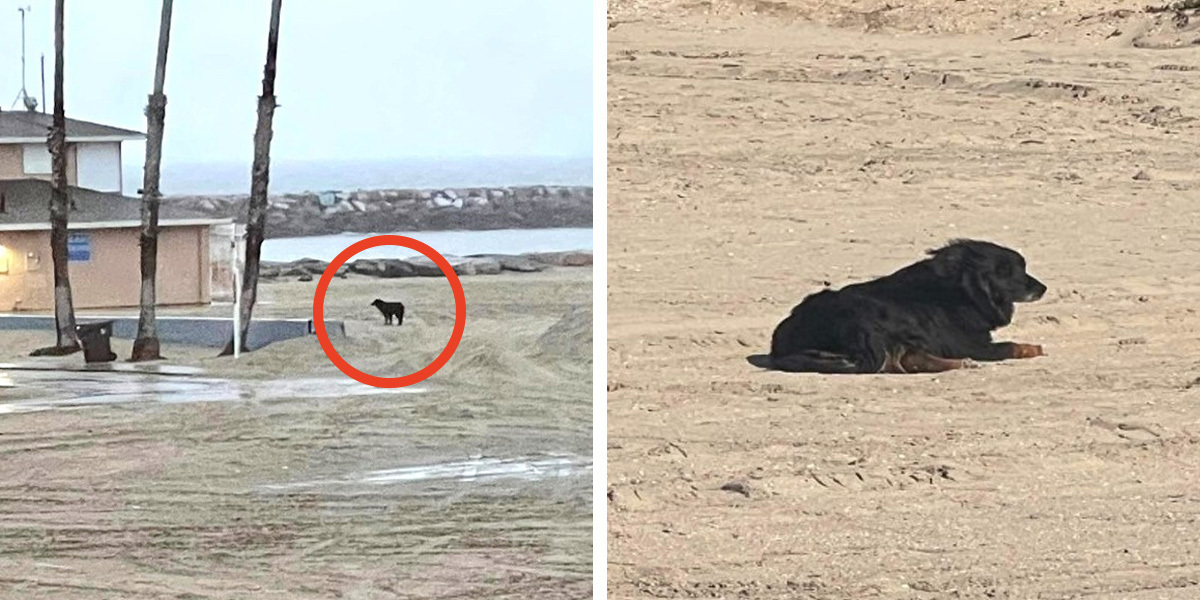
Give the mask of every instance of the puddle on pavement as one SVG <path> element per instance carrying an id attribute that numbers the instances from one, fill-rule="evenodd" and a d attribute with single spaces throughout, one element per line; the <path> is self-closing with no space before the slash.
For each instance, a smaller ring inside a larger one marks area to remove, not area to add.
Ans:
<path id="1" fill-rule="evenodd" d="M 0 370 L 32 371 L 75 372 L 94 372 L 135 373 L 172 376 L 191 376 L 202 375 L 204 371 L 196 367 L 155 363 L 137 363 L 115 362 L 80 364 L 76 361 L 52 360 L 43 359 L 35 361 L 18 363 L 0 363 Z"/>
<path id="2" fill-rule="evenodd" d="M 0 395 L 0 415 L 6 414 L 69 409 L 110 404 L 212 402 L 247 400 L 321 399 L 383 394 L 403 394 L 420 393 L 427 390 L 413 387 L 394 389 L 375 388 L 349 379 L 230 380 L 204 377 L 160 377 L 141 374 L 39 371 L 13 371 L 0 374 L 0 388 L 11 387 L 33 389 L 38 396 L 5 402 Z"/>
<path id="3" fill-rule="evenodd" d="M 260 489 L 270 491 L 286 491 L 320 487 L 355 485 L 378 485 L 444 481 L 467 483 L 473 483 L 506 480 L 536 481 L 570 477 L 591 477 L 593 467 L 591 459 L 569 454 L 547 454 L 542 456 L 511 458 L 475 458 L 463 461 L 454 461 L 365 472 L 340 479 L 310 481 L 263 485 Z"/>

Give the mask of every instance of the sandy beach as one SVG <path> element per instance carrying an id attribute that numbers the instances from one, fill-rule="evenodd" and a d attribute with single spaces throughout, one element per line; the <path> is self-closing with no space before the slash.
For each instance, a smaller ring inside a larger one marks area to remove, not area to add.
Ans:
<path id="1" fill-rule="evenodd" d="M 577 598 L 591 596 L 591 269 L 562 268 L 531 274 L 463 277 L 468 307 L 466 334 L 449 365 L 413 390 L 379 390 L 352 382 L 331 365 L 314 337 L 277 343 L 232 361 L 207 348 L 164 345 L 169 364 L 202 368 L 203 376 L 176 379 L 94 373 L 73 388 L 26 371 L 7 374 L 17 386 L 0 392 L 0 595 L 7 598 Z M 326 318 L 346 320 L 347 336 L 334 344 L 352 365 L 374 375 L 397 376 L 420 369 L 443 349 L 453 322 L 453 302 L 445 279 L 382 280 L 353 276 L 333 281 L 325 304 Z M 256 317 L 310 315 L 315 282 L 263 282 Z M 0 362 L 26 361 L 28 350 L 53 341 L 50 332 L 0 333 Z M 403 327 L 386 327 L 370 302 L 377 297 L 404 301 L 409 311 Z M 162 313 L 226 315 L 228 306 L 203 309 L 164 309 Z M 132 342 L 113 339 L 114 350 L 125 360 Z"/>
<path id="2" fill-rule="evenodd" d="M 1143 3 L 921 0 L 910 2 L 811 1 L 686 3 L 611 0 L 608 36 L 609 151 L 608 586 L 610 598 L 994 598 L 1185 599 L 1200 595 L 1200 534 L 1195 483 L 1200 470 L 1200 371 L 1196 290 L 1200 289 L 1196 157 L 1200 58 L 1194 16 L 1143 12 Z M 1050 291 L 1042 301 L 1019 307 L 1015 322 L 996 337 L 1045 345 L 1048 357 L 932 376 L 827 377 L 766 372 L 747 364 L 747 356 L 766 352 L 772 329 L 805 294 L 891 272 L 954 237 L 979 237 L 1018 248 Z"/>

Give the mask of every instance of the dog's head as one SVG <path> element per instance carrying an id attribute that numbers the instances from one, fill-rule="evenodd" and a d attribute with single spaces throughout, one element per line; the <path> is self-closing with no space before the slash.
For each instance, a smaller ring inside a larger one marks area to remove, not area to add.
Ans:
<path id="1" fill-rule="evenodd" d="M 371 306 L 376 307 L 380 307 L 387 303 L 380 299 L 375 299 L 371 304 Z"/>
<path id="2" fill-rule="evenodd" d="M 959 287 L 986 318 L 994 329 L 1010 324 L 1014 311 L 1014 303 L 1035 301 L 1041 298 L 1047 290 L 1045 285 L 1026 272 L 1025 258 L 1014 250 L 989 242 L 973 240 L 955 240 L 944 247 L 930 251 L 932 267 L 936 275 L 951 285 Z"/>

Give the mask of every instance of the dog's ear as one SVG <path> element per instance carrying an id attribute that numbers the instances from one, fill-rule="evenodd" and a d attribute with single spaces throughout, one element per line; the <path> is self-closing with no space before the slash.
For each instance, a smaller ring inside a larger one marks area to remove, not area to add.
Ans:
<path id="1" fill-rule="evenodd" d="M 1002 288 L 995 280 L 998 275 L 992 271 L 991 265 L 974 251 L 969 242 L 962 240 L 953 240 L 944 247 L 929 251 L 931 256 L 930 265 L 935 275 L 944 280 L 958 283 L 964 293 L 992 328 L 998 328 L 1009 324 L 1014 313 L 1011 301 L 1003 297 Z"/>
<path id="2" fill-rule="evenodd" d="M 976 269 L 969 269 L 962 272 L 962 285 L 968 297 L 988 320 L 993 329 L 1010 324 L 1014 311 L 1013 304 L 998 293 L 998 287 L 993 280 L 994 275 L 990 272 Z"/>
<path id="3" fill-rule="evenodd" d="M 968 261 L 967 248 L 954 242 L 940 248 L 930 250 L 926 253 L 931 257 L 930 265 L 937 277 L 945 279 L 957 279 L 964 269 Z"/>

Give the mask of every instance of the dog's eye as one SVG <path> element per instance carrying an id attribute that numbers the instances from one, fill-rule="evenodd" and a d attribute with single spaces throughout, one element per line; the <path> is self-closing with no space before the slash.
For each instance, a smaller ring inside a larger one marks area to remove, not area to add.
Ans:
<path id="1" fill-rule="evenodd" d="M 998 266 L 997 273 L 1002 277 L 1010 277 L 1013 273 L 1013 266 L 1008 263 L 1002 263 Z"/>

